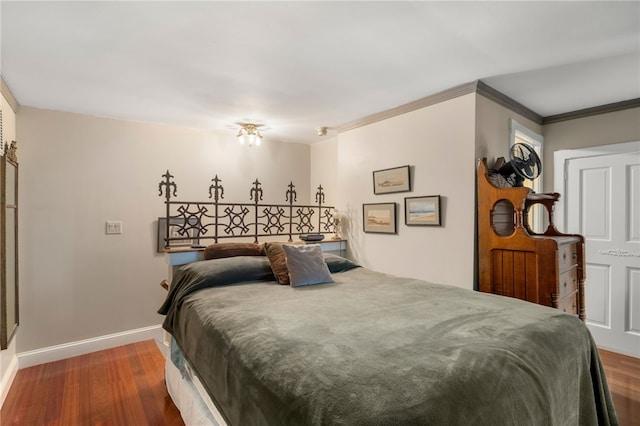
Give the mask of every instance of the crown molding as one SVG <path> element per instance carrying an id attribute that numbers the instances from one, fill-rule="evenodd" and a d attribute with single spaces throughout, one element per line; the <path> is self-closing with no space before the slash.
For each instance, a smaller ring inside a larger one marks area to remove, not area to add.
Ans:
<path id="1" fill-rule="evenodd" d="M 542 124 L 545 125 L 570 120 L 582 118 L 614 112 L 629 109 L 640 107 L 640 98 L 635 98 L 633 99 L 607 104 L 595 107 L 587 108 L 570 112 L 544 117 Z"/>
<path id="2" fill-rule="evenodd" d="M 470 83 L 464 84 L 411 102 L 406 104 L 402 105 L 343 124 L 336 127 L 338 133 L 344 132 L 350 130 L 384 120 L 426 107 L 465 95 L 476 92 L 478 80 Z"/>
<path id="3" fill-rule="evenodd" d="M 0 74 L 0 92 L 5 98 L 11 107 L 14 113 L 18 113 L 19 105 L 8 86 L 2 76 Z"/>
<path id="4" fill-rule="evenodd" d="M 346 123 L 336 127 L 338 133 L 343 132 L 384 120 L 419 109 L 472 93 L 477 93 L 539 124 L 542 124 L 543 117 L 509 97 L 489 86 L 480 80 L 476 80 L 417 100 L 406 104 L 402 105 Z"/>
<path id="5" fill-rule="evenodd" d="M 488 85 L 480 80 L 476 80 L 408 103 L 337 126 L 336 130 L 340 133 L 387 119 L 471 93 L 476 93 L 540 125 L 544 125 L 564 121 L 640 107 L 640 98 L 632 99 L 555 115 L 544 117 Z"/>
<path id="6" fill-rule="evenodd" d="M 528 108 L 511 98 L 488 85 L 480 80 L 479 79 L 476 92 L 488 99 L 493 101 L 514 112 L 538 124 L 543 124 L 543 117 L 532 110 Z"/>

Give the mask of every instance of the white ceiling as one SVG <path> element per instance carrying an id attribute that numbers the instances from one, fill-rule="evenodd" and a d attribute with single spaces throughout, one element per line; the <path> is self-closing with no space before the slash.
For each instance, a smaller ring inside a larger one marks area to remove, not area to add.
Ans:
<path id="1" fill-rule="evenodd" d="M 1 24 L 1 53 L 0 72 L 21 105 L 124 119 L 232 132 L 237 122 L 248 121 L 265 124 L 265 140 L 310 143 L 320 140 L 315 129 L 322 126 L 335 127 L 444 90 L 479 79 L 544 117 L 640 97 L 640 2 L 204 2 L 124 2 L 15 2 L 3 0 L 0 4 Z"/>

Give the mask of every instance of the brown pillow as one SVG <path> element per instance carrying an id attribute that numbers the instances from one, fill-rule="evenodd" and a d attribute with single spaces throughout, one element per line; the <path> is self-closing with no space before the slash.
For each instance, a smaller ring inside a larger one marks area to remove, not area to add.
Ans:
<path id="1" fill-rule="evenodd" d="M 266 254 L 269 259 L 273 273 L 278 283 L 284 285 L 288 285 L 290 284 L 288 271 L 286 263 L 286 258 L 285 253 L 282 247 L 283 243 L 271 243 L 267 242 L 263 244 Z"/>
<path id="2" fill-rule="evenodd" d="M 205 260 L 223 258 L 238 256 L 264 256 L 265 254 L 264 246 L 262 244 L 248 243 L 220 243 L 216 244 L 211 244 L 205 248 L 204 255 Z"/>

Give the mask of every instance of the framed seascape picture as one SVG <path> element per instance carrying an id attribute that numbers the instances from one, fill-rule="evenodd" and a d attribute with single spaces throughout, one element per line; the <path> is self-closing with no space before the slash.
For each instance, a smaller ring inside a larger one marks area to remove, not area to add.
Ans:
<path id="1" fill-rule="evenodd" d="M 377 233 L 383 233 L 396 234 L 396 203 L 378 203 L 376 204 L 363 204 L 363 227 L 364 232 Z"/>
<path id="2" fill-rule="evenodd" d="M 440 204 L 440 195 L 433 195 L 435 196 L 405 197 L 405 225 L 441 226 Z"/>
<path id="3" fill-rule="evenodd" d="M 403 192 L 411 191 L 410 172 L 410 165 L 382 170 L 374 171 L 373 174 L 374 194 L 381 194 Z"/>
<path id="4" fill-rule="evenodd" d="M 170 218 L 169 233 L 169 238 L 180 238 L 178 239 L 169 241 L 170 247 L 184 247 L 199 244 L 199 238 L 198 231 L 192 228 L 186 230 L 187 235 L 180 234 L 180 230 L 183 226 L 185 219 L 183 218 Z M 165 250 L 166 226 L 166 218 L 164 217 L 158 219 L 158 231 L 157 252 L 162 254 Z M 197 225 L 197 219 L 191 217 L 194 225 Z"/>

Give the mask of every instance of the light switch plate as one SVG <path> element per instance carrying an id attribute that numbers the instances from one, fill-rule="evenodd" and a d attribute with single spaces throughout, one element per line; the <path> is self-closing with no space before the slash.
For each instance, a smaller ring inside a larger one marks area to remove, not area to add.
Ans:
<path id="1" fill-rule="evenodd" d="M 106 234 L 122 234 L 122 221 L 106 221 Z"/>

